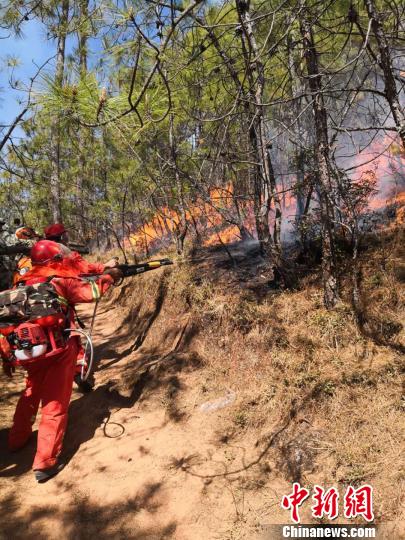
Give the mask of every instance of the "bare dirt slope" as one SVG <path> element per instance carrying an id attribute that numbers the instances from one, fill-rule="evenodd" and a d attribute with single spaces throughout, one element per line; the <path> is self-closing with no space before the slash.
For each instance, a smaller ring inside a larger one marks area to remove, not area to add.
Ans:
<path id="1" fill-rule="evenodd" d="M 70 409 L 69 427 L 65 440 L 64 457 L 68 465 L 56 478 L 43 485 L 37 485 L 30 469 L 35 449 L 35 437 L 23 451 L 13 454 L 6 451 L 6 427 L 10 424 L 18 393 L 23 384 L 22 374 L 18 373 L 10 383 L 2 377 L 0 487 L 1 493 L 0 538 L 166 538 L 187 539 L 240 537 L 249 518 L 249 539 L 254 526 L 271 514 L 275 518 L 283 486 L 277 481 L 264 497 L 249 496 L 249 492 L 241 494 L 240 481 L 242 476 L 251 482 L 253 491 L 259 476 L 269 476 L 271 468 L 266 459 L 250 468 L 249 463 L 258 460 L 252 440 L 245 446 L 226 444 L 221 421 L 223 409 L 203 412 L 199 407 L 206 401 L 199 391 L 200 357 L 186 345 L 193 333 L 188 315 L 164 322 L 165 328 L 157 320 L 161 307 L 158 295 L 151 311 L 141 320 L 123 321 L 123 310 L 111 303 L 101 305 L 95 328 L 96 355 L 99 360 L 95 390 L 87 395 L 74 394 Z M 228 396 L 225 387 L 218 397 Z M 235 474 L 228 474 L 230 469 L 243 471 Z"/>
<path id="2" fill-rule="evenodd" d="M 290 492 L 293 480 L 305 485 L 337 486 L 342 495 L 348 485 L 373 484 L 376 521 L 390 524 L 389 538 L 401 538 L 404 519 L 401 504 L 403 417 L 400 377 L 403 331 L 403 300 L 402 243 L 394 238 L 364 254 L 363 287 L 367 322 L 363 335 L 358 332 L 347 300 L 333 312 L 324 311 L 317 273 L 302 278 L 300 288 L 293 292 L 276 290 L 264 264 L 253 250 L 232 249 L 233 260 L 224 252 L 212 250 L 209 258 L 203 257 L 127 281 L 101 302 L 94 335 L 98 362 L 95 391 L 84 396 L 74 392 L 63 456 L 67 466 L 55 479 L 37 486 L 30 469 L 35 449 L 35 439 L 21 452 L 11 455 L 6 449 L 6 434 L 23 381 L 20 373 L 11 382 L 2 377 L 0 416 L 0 538 L 88 539 L 92 538 L 179 539 L 253 539 L 260 536 L 263 523 L 285 523 L 289 517 L 280 507 L 281 496 Z M 301 512 L 303 522 L 313 522 L 308 504 Z M 91 307 L 83 310 L 88 320 Z"/>

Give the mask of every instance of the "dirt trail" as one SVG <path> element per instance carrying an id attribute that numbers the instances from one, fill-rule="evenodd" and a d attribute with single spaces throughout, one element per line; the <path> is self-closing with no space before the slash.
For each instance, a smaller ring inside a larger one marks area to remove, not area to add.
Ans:
<path id="1" fill-rule="evenodd" d="M 156 539 L 160 538 L 197 539 L 255 538 L 260 523 L 283 522 L 278 509 L 283 487 L 276 478 L 269 489 L 263 489 L 263 478 L 268 482 L 272 467 L 264 457 L 254 466 L 249 465 L 258 457 L 253 441 L 229 442 L 222 428 L 224 409 L 204 413 L 199 408 L 207 399 L 201 392 L 198 356 L 185 346 L 189 332 L 187 315 L 172 321 L 159 321 L 159 297 L 153 312 L 143 321 L 124 320 L 120 308 L 101 303 L 94 334 L 98 363 L 95 391 L 83 396 L 74 391 L 63 457 L 68 466 L 56 477 L 44 485 L 37 485 L 30 469 L 35 449 L 35 439 L 19 453 L 11 454 L 6 450 L 6 427 L 10 424 L 18 392 L 24 383 L 20 373 L 9 383 L 2 377 L 0 445 L 1 538 L 117 538 Z M 83 312 L 89 318 L 91 307 Z M 242 473 L 228 474 L 241 468 Z"/>

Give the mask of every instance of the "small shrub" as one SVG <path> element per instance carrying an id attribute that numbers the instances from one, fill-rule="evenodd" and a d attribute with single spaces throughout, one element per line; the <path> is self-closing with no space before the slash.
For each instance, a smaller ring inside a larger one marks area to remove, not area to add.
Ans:
<path id="1" fill-rule="evenodd" d="M 355 486 L 365 481 L 366 475 L 364 468 L 359 464 L 353 464 L 348 467 L 346 472 L 341 480 L 348 485 L 352 485 Z"/>
<path id="2" fill-rule="evenodd" d="M 240 411 L 236 413 L 234 417 L 234 423 L 241 428 L 242 428 L 246 427 L 248 419 L 247 420 L 247 415 L 245 411 Z"/>
<path id="3" fill-rule="evenodd" d="M 325 394 L 329 396 L 333 396 L 335 394 L 336 388 L 336 384 L 332 381 L 325 381 L 321 386 L 321 390 L 323 394 Z"/>

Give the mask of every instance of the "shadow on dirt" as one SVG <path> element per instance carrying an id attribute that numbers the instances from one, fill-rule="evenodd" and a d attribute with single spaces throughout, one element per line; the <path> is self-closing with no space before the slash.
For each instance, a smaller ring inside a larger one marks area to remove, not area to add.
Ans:
<path id="1" fill-rule="evenodd" d="M 84 395 L 71 403 L 69 411 L 69 420 L 62 453 L 61 458 L 67 464 L 79 449 L 81 445 L 94 437 L 95 432 L 103 423 L 108 421 L 112 409 L 119 408 L 129 408 L 133 407 L 140 397 L 146 385 L 149 373 L 145 373 L 137 382 L 134 386 L 129 396 L 122 396 L 114 387 L 114 383 L 107 383 L 97 388 L 90 393 Z"/>
<path id="2" fill-rule="evenodd" d="M 162 485 L 161 482 L 144 486 L 136 496 L 114 505 L 99 505 L 89 502 L 88 496 L 84 495 L 73 496 L 71 502 L 65 506 L 33 506 L 30 512 L 20 513 L 18 498 L 12 494 L 3 499 L 0 511 L 0 520 L 1 526 L 0 539 L 34 539 L 45 538 L 41 521 L 49 519 L 61 523 L 64 531 L 63 537 L 67 540 L 83 540 L 96 537 L 100 540 L 115 538 L 135 538 L 139 540 L 158 540 L 173 538 L 176 530 L 176 522 L 170 522 L 163 526 L 155 526 L 148 529 L 134 526 L 134 517 L 141 511 L 154 515 L 159 509 L 161 505 L 158 499 Z"/>
<path id="3" fill-rule="evenodd" d="M 16 452 L 9 452 L 7 442 L 9 428 L 0 429 L 0 478 L 20 476 L 26 473 L 31 469 L 36 449 L 37 432 L 34 433 L 25 447 Z"/>
<path id="4" fill-rule="evenodd" d="M 104 424 L 104 433 L 107 437 L 105 429 L 113 410 L 122 409 L 130 409 L 138 402 L 146 391 L 150 394 L 159 389 L 164 389 L 167 402 L 168 417 L 174 421 L 179 421 L 184 417 L 177 405 L 177 399 L 182 388 L 181 382 L 178 376 L 179 372 L 192 371 L 199 368 L 202 363 L 198 355 L 189 353 L 172 353 L 165 356 L 160 355 L 150 356 L 145 361 L 135 365 L 131 364 L 125 367 L 121 384 L 109 382 L 97 388 L 92 392 L 83 396 L 72 402 L 69 412 L 69 422 L 62 455 L 62 461 L 69 462 L 83 444 L 94 437 L 95 431 Z M 119 436 L 125 432 L 125 427 L 120 424 Z"/>
<path id="5" fill-rule="evenodd" d="M 0 538 L 31 539 L 44 538 L 42 520 L 56 520 L 64 525 L 64 538 L 71 540 L 92 538 L 97 536 L 101 540 L 112 538 L 136 538 L 140 540 L 148 540 L 167 539 L 175 537 L 176 523 L 172 521 L 163 526 L 157 526 L 147 529 L 133 527 L 133 519 L 140 510 L 152 514 L 158 511 L 160 504 L 158 498 L 161 484 L 148 484 L 136 496 L 125 501 L 121 504 L 105 506 L 90 503 L 88 497 L 76 494 L 68 505 L 51 507 L 34 506 L 30 512 L 20 515 L 19 510 L 18 495 L 8 494 L 1 500 L 0 517 L 1 528 Z M 93 438 L 96 430 L 108 420 L 112 410 L 119 408 L 131 408 L 140 400 L 145 391 L 152 392 L 164 388 L 166 397 L 172 401 L 168 408 L 168 417 L 174 420 L 181 420 L 182 416 L 176 407 L 175 401 L 182 388 L 178 373 L 197 369 L 201 364 L 200 359 L 195 355 L 178 352 L 173 352 L 165 356 L 153 355 L 139 365 L 129 364 L 126 371 L 125 396 L 117 383 L 109 382 L 95 389 L 92 393 L 84 395 L 70 404 L 69 423 L 61 459 L 67 464 L 85 442 Z M 1 452 L 0 465 L 0 476 L 15 477 L 27 473 L 31 468 L 36 446 L 35 435 L 26 447 L 18 453 Z M 63 492 L 74 492 L 73 485 L 56 478 L 57 486 Z M 0 446 L 6 449 L 7 437 L 7 429 L 0 430 Z"/>
<path id="6" fill-rule="evenodd" d="M 322 385 L 316 384 L 300 399 L 294 400 L 277 427 L 270 433 L 257 441 L 256 447 L 262 446 L 262 450 L 258 452 L 257 457 L 249 460 L 242 459 L 242 466 L 233 468 L 225 461 L 215 461 L 215 468 L 222 471 L 206 474 L 198 471 L 198 455 L 186 455 L 175 458 L 170 464 L 170 468 L 181 471 L 198 478 L 209 480 L 243 474 L 252 469 L 257 468 L 259 475 L 257 479 L 259 480 L 271 471 L 265 460 L 271 449 L 276 449 L 277 454 L 282 456 L 278 463 L 278 467 L 286 470 L 288 475 L 292 480 L 297 481 L 301 478 L 302 470 L 311 470 L 315 454 L 304 455 L 309 446 L 308 441 L 313 444 L 313 434 L 310 432 L 303 437 L 289 440 L 287 444 L 283 444 L 282 437 L 297 425 L 298 413 L 305 410 L 309 404 L 318 399 L 322 392 Z M 288 455 L 284 454 L 288 445 Z M 228 438 L 223 443 L 227 444 Z"/>
<path id="7" fill-rule="evenodd" d="M 160 280 L 153 307 L 141 317 L 139 315 L 141 309 L 142 303 L 140 302 L 131 308 L 128 314 L 122 322 L 122 327 L 127 329 L 125 334 L 120 333 L 108 340 L 108 348 L 105 343 L 95 348 L 95 357 L 105 360 L 112 360 L 108 362 L 104 362 L 96 368 L 100 371 L 107 369 L 140 348 L 144 342 L 153 324 L 161 312 L 167 292 L 167 282 L 164 274 Z M 136 336 L 136 339 L 124 350 L 117 354 L 117 349 L 122 342 L 127 340 L 132 336 Z"/>

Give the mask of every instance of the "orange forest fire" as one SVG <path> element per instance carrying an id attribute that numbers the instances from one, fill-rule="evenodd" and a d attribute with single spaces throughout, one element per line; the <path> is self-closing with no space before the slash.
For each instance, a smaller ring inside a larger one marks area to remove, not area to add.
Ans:
<path id="1" fill-rule="evenodd" d="M 223 218 L 222 213 L 226 212 L 230 213 L 233 203 L 233 192 L 231 184 L 224 187 L 213 188 L 209 195 L 209 203 L 199 199 L 185 211 L 185 218 L 188 223 L 194 222 L 201 234 L 205 233 L 204 244 L 208 246 L 220 243 L 227 243 L 241 239 L 239 228 L 235 225 L 226 226 Z M 138 251 L 146 252 L 155 246 L 154 245 L 165 237 L 174 235 L 181 222 L 181 217 L 177 212 L 166 207 L 162 207 L 153 217 L 150 221 L 128 236 L 127 242 Z M 251 226 L 244 224 L 251 233 L 252 231 Z"/>
<path id="2" fill-rule="evenodd" d="M 381 141 L 376 141 L 368 146 L 367 151 L 359 152 L 355 158 L 352 178 L 354 182 L 365 182 L 375 186 L 375 191 L 370 197 L 365 212 L 379 211 L 392 206 L 396 208 L 396 217 L 392 226 L 405 224 L 405 155 L 399 144 L 390 137 L 386 137 Z M 233 187 L 230 183 L 224 187 L 216 187 L 211 190 L 208 202 L 198 199 L 185 211 L 185 219 L 189 224 L 193 223 L 201 235 L 205 246 L 233 242 L 241 239 L 239 226 L 227 224 L 224 215 L 236 215 L 233 199 Z M 157 247 L 165 239 L 173 238 L 181 222 L 180 214 L 167 207 L 161 207 L 151 220 L 125 238 L 125 247 L 131 247 L 139 253 L 147 253 Z M 285 231 L 293 229 L 292 222 L 296 214 L 296 200 L 293 192 L 284 190 L 280 195 L 283 217 L 282 227 Z M 251 204 L 239 205 L 244 216 L 243 225 L 253 238 L 255 234 L 253 211 Z"/>

